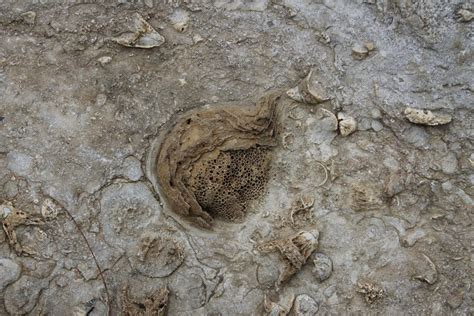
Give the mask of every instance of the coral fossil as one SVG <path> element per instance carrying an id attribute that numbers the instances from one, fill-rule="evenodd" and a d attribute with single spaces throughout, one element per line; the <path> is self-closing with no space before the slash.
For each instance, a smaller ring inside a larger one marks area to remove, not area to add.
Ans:
<path id="1" fill-rule="evenodd" d="M 206 107 L 184 115 L 168 132 L 162 142 L 156 162 L 156 171 L 160 190 L 172 211 L 203 227 L 210 228 L 215 218 L 231 221 L 242 218 L 245 213 L 246 203 L 260 195 L 265 187 L 270 159 L 270 148 L 276 144 L 276 106 L 280 93 L 268 93 L 258 101 L 256 107 L 235 106 L 226 106 Z"/>
<path id="2" fill-rule="evenodd" d="M 310 232 L 306 231 L 302 231 L 287 238 L 278 239 L 264 243 L 258 246 L 258 250 L 262 252 L 267 253 L 278 251 L 284 263 L 284 268 L 277 281 L 277 286 L 286 281 L 297 272 L 299 271 L 306 262 L 308 258 L 316 249 L 318 245 L 319 232 L 316 229 Z"/>

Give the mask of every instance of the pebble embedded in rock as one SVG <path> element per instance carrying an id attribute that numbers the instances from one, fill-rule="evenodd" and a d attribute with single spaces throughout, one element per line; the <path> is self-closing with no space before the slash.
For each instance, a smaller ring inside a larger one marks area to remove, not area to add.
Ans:
<path id="1" fill-rule="evenodd" d="M 314 264 L 313 273 L 320 282 L 321 282 L 329 278 L 332 272 L 332 260 L 326 255 L 322 253 L 316 253 L 312 256 L 313 264 Z"/>
<path id="2" fill-rule="evenodd" d="M 132 181 L 138 181 L 143 175 L 143 170 L 142 170 L 140 161 L 136 158 L 132 156 L 130 156 L 126 158 L 125 159 L 122 166 L 123 170 L 123 175 Z"/>
<path id="3" fill-rule="evenodd" d="M 413 146 L 420 147 L 420 148 L 426 146 L 428 142 L 428 135 L 426 131 L 422 128 L 418 126 L 411 126 L 410 128 L 405 131 L 402 135 L 402 138 L 409 143 L 415 145 Z"/>
<path id="4" fill-rule="evenodd" d="M 11 181 L 6 182 L 4 186 L 3 185 L 3 190 L 5 194 L 5 195 L 8 199 L 12 199 L 19 193 L 19 189 L 16 181 L 9 180 Z"/>
<path id="5" fill-rule="evenodd" d="M 441 160 L 441 164 L 442 170 L 445 174 L 452 174 L 456 172 L 458 164 L 458 161 L 455 154 L 453 152 L 450 152 Z"/>
<path id="6" fill-rule="evenodd" d="M 272 262 L 268 264 L 259 264 L 256 271 L 257 275 L 257 279 L 260 284 L 270 287 L 273 286 L 278 279 L 279 275 L 279 270 L 278 265 L 274 262 Z"/>
<path id="7" fill-rule="evenodd" d="M 6 258 L 0 258 L 0 293 L 2 293 L 6 286 L 17 280 L 20 276 L 21 269 L 19 265 L 17 263 L 10 259 Z"/>
<path id="8" fill-rule="evenodd" d="M 21 176 L 26 176 L 31 173 L 33 165 L 33 157 L 29 156 L 29 155 L 14 151 L 7 153 L 8 168 L 13 172 Z"/>
<path id="9" fill-rule="evenodd" d="M 371 128 L 376 132 L 378 132 L 382 130 L 383 128 L 383 126 L 381 122 L 377 120 L 373 120 L 371 123 Z"/>
<path id="10" fill-rule="evenodd" d="M 314 299 L 309 296 L 305 294 L 301 294 L 296 297 L 293 307 L 294 315 L 297 316 L 309 316 L 316 315 L 319 309 L 319 305 L 318 304 Z"/>

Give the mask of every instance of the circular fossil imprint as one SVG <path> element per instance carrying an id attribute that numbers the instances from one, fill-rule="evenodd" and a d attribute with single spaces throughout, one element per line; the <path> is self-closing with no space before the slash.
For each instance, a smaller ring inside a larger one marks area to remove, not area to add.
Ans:
<path id="1" fill-rule="evenodd" d="M 255 106 L 228 105 L 208 106 L 187 112 L 177 119 L 174 125 L 167 129 L 156 141 L 149 153 L 147 165 L 147 173 L 169 210 L 191 223 L 207 228 L 211 228 L 215 219 L 230 222 L 238 221 L 244 218 L 248 203 L 262 195 L 266 186 L 271 159 L 271 148 L 276 145 L 276 106 L 281 93 L 274 92 L 261 97 Z"/>

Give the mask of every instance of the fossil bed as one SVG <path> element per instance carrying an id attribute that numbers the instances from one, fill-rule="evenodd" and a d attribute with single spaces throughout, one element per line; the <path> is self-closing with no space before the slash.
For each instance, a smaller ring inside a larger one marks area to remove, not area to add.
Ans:
<path id="1" fill-rule="evenodd" d="M 266 299 L 289 309 L 296 315 L 356 313 L 408 314 L 472 314 L 474 310 L 473 272 L 474 246 L 473 210 L 474 180 L 473 123 L 474 57 L 472 6 L 469 1 L 349 0 L 319 1 L 299 0 L 131 1 L 0 1 L 0 203 L 7 203 L 41 221 L 13 225 L 17 245 L 9 245 L 9 235 L 0 231 L 0 315 L 95 315 L 118 314 L 123 310 L 125 287 L 132 301 L 143 302 L 165 285 L 169 290 L 168 315 L 264 315 Z M 279 133 L 265 195 L 250 205 L 242 223 L 216 223 L 213 231 L 191 227 L 166 210 L 147 174 L 147 158 L 157 136 L 177 114 L 196 107 L 223 103 L 254 104 L 265 91 L 294 88 L 311 70 L 331 99 L 316 106 L 295 102 L 284 96 L 279 103 Z M 259 252 L 258 244 L 305 230 L 319 230 L 319 245 L 302 269 L 276 290 L 275 283 L 280 268 L 278 255 Z M 127 30 L 127 22 L 138 12 L 166 41 L 154 49 L 127 47 L 110 39 Z M 404 116 L 405 107 L 433 110 L 453 117 L 448 125 L 428 126 L 411 123 Z M 356 119 L 357 130 L 345 138 L 337 130 L 336 114 L 342 112 Z M 77 226 L 83 233 L 102 270 L 106 288 L 89 249 Z"/>

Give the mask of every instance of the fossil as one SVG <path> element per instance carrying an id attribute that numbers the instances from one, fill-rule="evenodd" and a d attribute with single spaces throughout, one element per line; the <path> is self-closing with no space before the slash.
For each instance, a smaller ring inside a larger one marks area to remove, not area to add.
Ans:
<path id="1" fill-rule="evenodd" d="M 311 104 L 318 104 L 330 100 L 325 88 L 321 82 L 315 77 L 312 69 L 307 76 L 295 88 L 289 89 L 286 93 L 288 97 L 296 101 Z"/>
<path id="2" fill-rule="evenodd" d="M 409 121 L 416 124 L 427 125 L 431 126 L 442 125 L 446 124 L 451 122 L 452 118 L 450 115 L 433 112 L 429 110 L 423 109 L 417 109 L 408 107 L 404 110 L 404 114 Z"/>
<path id="3" fill-rule="evenodd" d="M 372 304 L 379 300 L 383 299 L 386 295 L 386 293 L 384 289 L 382 289 L 375 285 L 369 282 L 365 282 L 363 283 L 358 283 L 358 287 L 357 292 L 362 293 L 365 299 L 365 300 L 368 304 Z"/>
<path id="4" fill-rule="evenodd" d="M 1 216 L 0 220 L 2 224 L 5 233 L 8 239 L 8 242 L 11 248 L 15 250 L 20 255 L 25 249 L 20 244 L 18 240 L 16 235 L 15 228 L 22 225 L 38 225 L 44 223 L 37 218 L 35 218 L 20 210 L 16 208 L 9 202 L 0 205 Z"/>
<path id="5" fill-rule="evenodd" d="M 152 152 L 148 167 L 155 175 L 157 189 L 170 210 L 193 223 L 202 227 L 211 228 L 215 219 L 231 222 L 241 220 L 245 216 L 247 203 L 261 196 L 265 189 L 271 159 L 272 147 L 276 145 L 277 126 L 276 121 L 276 105 L 281 93 L 273 92 L 262 97 L 255 106 L 231 105 L 208 106 L 185 113 L 163 136 L 158 150 Z"/>
<path id="6" fill-rule="evenodd" d="M 150 315 L 163 316 L 167 314 L 168 303 L 169 297 L 169 290 L 165 287 L 160 288 L 150 296 L 145 298 L 144 302 L 137 301 L 131 298 L 129 288 L 125 287 L 122 292 L 122 314 L 128 316 L 146 316 Z"/>
<path id="7" fill-rule="evenodd" d="M 286 238 L 278 239 L 263 243 L 258 246 L 258 250 L 264 253 L 269 253 L 278 251 L 284 264 L 283 270 L 280 275 L 276 285 L 278 286 L 289 279 L 292 276 L 298 272 L 307 261 L 308 257 L 315 251 L 318 245 L 319 232 L 316 229 L 310 232 L 306 231 L 302 231 Z"/>
<path id="8" fill-rule="evenodd" d="M 347 136 L 351 134 L 355 131 L 357 127 L 357 123 L 353 117 L 345 115 L 344 113 L 340 112 L 337 116 L 339 123 L 338 122 L 339 128 L 339 130 L 342 136 Z"/>

